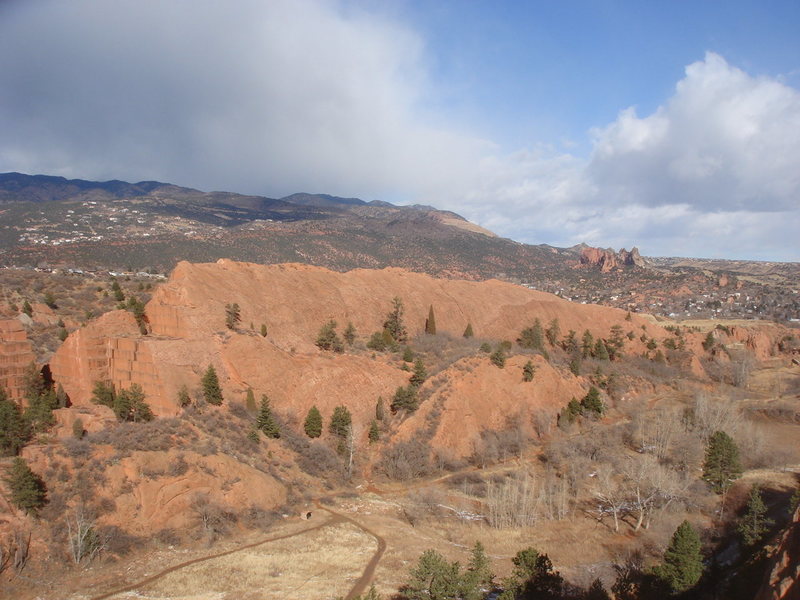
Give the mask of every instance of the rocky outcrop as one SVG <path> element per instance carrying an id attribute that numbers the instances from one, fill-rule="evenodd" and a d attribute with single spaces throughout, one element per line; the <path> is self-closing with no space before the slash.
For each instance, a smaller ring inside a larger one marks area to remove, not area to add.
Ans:
<path id="1" fill-rule="evenodd" d="M 603 249 L 587 246 L 581 248 L 580 261 L 581 265 L 599 267 L 602 273 L 606 273 L 621 266 L 645 267 L 646 263 L 639 253 L 638 248 L 634 247 L 630 252 L 623 248 L 617 253 L 612 248 Z"/>
<path id="2" fill-rule="evenodd" d="M 18 402 L 22 401 L 22 388 L 25 369 L 36 359 L 25 330 L 18 319 L 1 319 L 0 324 L 0 387 L 6 390 L 11 398 Z"/>
<path id="3" fill-rule="evenodd" d="M 781 537 L 776 551 L 773 557 L 764 582 L 755 599 L 756 600 L 800 600 L 800 507 L 795 512 L 793 520 Z"/>
<path id="4" fill-rule="evenodd" d="M 409 377 L 389 355 L 358 352 L 339 355 L 320 351 L 314 343 L 321 326 L 332 318 L 339 324 L 339 333 L 352 321 L 361 347 L 374 331 L 380 331 L 395 296 L 403 299 L 405 323 L 411 337 L 421 334 L 431 305 L 435 310 L 438 333 L 459 339 L 469 323 L 478 338 L 513 340 L 538 317 L 544 325 L 557 318 L 562 332 L 590 330 L 596 337 L 607 337 L 613 324 L 624 324 L 627 329 L 646 328 L 656 339 L 663 336 L 661 329 L 637 314 L 627 321 L 624 310 L 572 303 L 549 294 L 498 281 L 475 282 L 439 279 L 399 269 L 355 270 L 344 273 L 299 264 L 260 265 L 222 260 L 212 264 L 179 263 L 168 282 L 157 289 L 146 309 L 152 333 L 142 337 L 130 313 L 116 310 L 72 333 L 50 362 L 54 379 L 63 385 L 75 407 L 89 407 L 94 381 L 111 381 L 119 389 L 140 383 L 155 414 L 163 416 L 178 414 L 178 390 L 185 385 L 193 396 L 200 396 L 200 380 L 208 365 L 215 365 L 227 399 L 241 402 L 248 388 L 269 396 L 276 410 L 300 420 L 315 403 L 327 419 L 337 405 L 346 405 L 365 436 L 379 395 L 387 401 Z M 501 426 L 514 406 L 485 399 L 503 396 L 521 403 L 524 395 L 526 414 L 545 404 L 554 411 L 580 392 L 578 384 L 554 385 L 518 388 L 519 372 L 488 367 L 488 358 L 469 368 L 486 369 L 486 381 L 495 381 L 499 390 L 488 388 L 472 399 L 475 386 L 452 383 L 462 389 L 462 402 L 486 403 L 492 414 L 476 413 L 476 426 Z M 241 322 L 234 332 L 225 326 L 225 305 L 235 303 L 240 306 Z M 436 441 L 462 454 L 466 446 L 451 442 L 443 432 Z M 631 351 L 643 351 L 637 338 L 629 343 Z M 447 374 L 455 383 L 462 364 Z M 267 329 L 266 337 L 260 335 L 262 323 Z"/>

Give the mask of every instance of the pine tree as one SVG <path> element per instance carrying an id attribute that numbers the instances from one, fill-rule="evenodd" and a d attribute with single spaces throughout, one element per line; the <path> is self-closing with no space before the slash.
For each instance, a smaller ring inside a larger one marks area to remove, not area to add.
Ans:
<path id="1" fill-rule="evenodd" d="M 532 327 L 527 328 L 522 331 L 517 341 L 521 347 L 529 349 L 544 350 L 544 336 L 542 326 L 540 320 L 536 318 Z"/>
<path id="2" fill-rule="evenodd" d="M 15 456 L 30 438 L 30 431 L 27 423 L 20 412 L 18 405 L 8 397 L 4 388 L 0 387 L 0 456 Z"/>
<path id="3" fill-rule="evenodd" d="M 713 331 L 709 331 L 706 336 L 702 344 L 703 349 L 707 352 L 712 350 L 716 342 Z"/>
<path id="4" fill-rule="evenodd" d="M 368 436 L 370 443 L 374 443 L 380 441 L 380 432 L 376 419 L 372 419 L 369 431 Z"/>
<path id="5" fill-rule="evenodd" d="M 115 300 L 118 302 L 122 302 L 126 299 L 124 293 L 121 288 L 121 287 L 116 279 L 112 279 L 111 289 L 114 295 Z"/>
<path id="6" fill-rule="evenodd" d="M 251 413 L 256 413 L 256 405 L 255 396 L 252 388 L 248 388 L 246 393 L 245 404 L 246 410 Z"/>
<path id="7" fill-rule="evenodd" d="M 50 291 L 47 291 L 44 295 L 44 301 L 45 305 L 52 309 L 58 309 L 54 294 Z"/>
<path id="8" fill-rule="evenodd" d="M 722 431 L 716 431 L 708 440 L 703 468 L 703 477 L 711 486 L 716 493 L 721 494 L 727 491 L 734 480 L 739 478 L 743 471 L 739 460 L 739 451 L 733 439 L 726 433 Z"/>
<path id="9" fill-rule="evenodd" d="M 203 396 L 206 402 L 210 404 L 220 406 L 223 402 L 223 396 L 218 377 L 213 365 L 209 365 L 201 381 Z"/>
<path id="10" fill-rule="evenodd" d="M 541 554 L 531 546 L 518 552 L 512 560 L 515 567 L 510 577 L 504 581 L 505 592 L 500 596 L 502 600 L 516 598 L 534 598 L 544 600 L 554 600 L 562 598 L 564 584 L 563 579 L 559 573 L 553 570 L 552 562 L 546 554 Z"/>
<path id="11" fill-rule="evenodd" d="M 674 594 L 680 594 L 694 587 L 701 577 L 703 570 L 703 565 L 701 551 L 701 543 L 699 535 L 688 521 L 684 521 L 677 529 L 673 535 L 669 546 L 665 552 L 663 564 L 655 567 L 652 573 Z"/>
<path id="12" fill-rule="evenodd" d="M 609 355 L 607 347 L 605 343 L 602 339 L 598 338 L 595 343 L 593 352 L 593 356 L 599 360 L 609 360 Z"/>
<path id="13" fill-rule="evenodd" d="M 578 351 L 579 347 L 575 331 L 570 329 L 568 333 L 565 337 L 562 342 L 562 348 L 569 354 L 574 354 Z"/>
<path id="14" fill-rule="evenodd" d="M 581 375 L 582 360 L 580 354 L 576 354 L 572 359 L 569 364 L 569 368 L 572 374 L 576 376 L 576 377 Z"/>
<path id="15" fill-rule="evenodd" d="M 27 514 L 37 515 L 39 509 L 45 505 L 47 501 L 45 485 L 41 478 L 31 470 L 24 459 L 16 457 L 7 471 L 5 480 L 9 488 L 11 503 Z"/>
<path id="16" fill-rule="evenodd" d="M 184 408 L 190 404 L 191 404 L 191 398 L 187 387 L 184 383 L 181 387 L 178 392 L 177 400 L 180 407 Z"/>
<path id="17" fill-rule="evenodd" d="M 110 382 L 100 381 L 96 381 L 94 384 L 91 399 L 93 403 L 109 407 L 113 409 L 116 397 L 116 393 L 113 386 Z"/>
<path id="18" fill-rule="evenodd" d="M 335 329 L 337 325 L 336 321 L 331 319 L 326 324 L 322 326 L 319 332 L 315 343 L 320 349 L 340 353 L 344 352 L 344 346 Z"/>
<path id="19" fill-rule="evenodd" d="M 352 422 L 352 417 L 350 411 L 344 406 L 336 406 L 329 425 L 329 431 L 333 434 L 341 438 L 345 438 L 349 433 Z"/>
<path id="20" fill-rule="evenodd" d="M 376 403 L 376 412 L 375 410 L 376 419 L 383 422 L 385 415 L 385 407 L 383 398 L 380 395 Z"/>
<path id="21" fill-rule="evenodd" d="M 492 573 L 490 561 L 486 554 L 483 544 L 478 540 L 473 547 L 464 578 L 464 600 L 478 600 L 484 597 L 484 590 L 491 590 L 493 586 L 494 573 Z"/>
<path id="22" fill-rule="evenodd" d="M 585 359 L 593 356 L 594 344 L 594 339 L 590 331 L 588 329 L 584 331 L 582 338 L 581 350 L 582 356 Z"/>
<path id="23" fill-rule="evenodd" d="M 489 358 L 492 363 L 499 368 L 504 368 L 506 359 L 505 353 L 501 347 L 498 347 L 495 351 L 491 353 Z"/>
<path id="24" fill-rule="evenodd" d="M 581 401 L 581 406 L 584 410 L 596 413 L 598 415 L 603 413 L 604 409 L 599 390 L 595 386 L 591 386 L 587 393 Z"/>
<path id="25" fill-rule="evenodd" d="M 309 438 L 320 438 L 322 431 L 322 418 L 321 414 L 316 406 L 312 406 L 308 412 L 304 424 L 304 431 Z"/>
<path id="26" fill-rule="evenodd" d="M 409 363 L 414 361 L 414 354 L 410 346 L 406 346 L 403 353 L 402 360 Z"/>
<path id="27" fill-rule="evenodd" d="M 69 398 L 60 382 L 56 387 L 56 404 L 58 408 L 66 408 L 70 403 Z"/>
<path id="28" fill-rule="evenodd" d="M 384 323 L 384 329 L 390 334 L 392 339 L 397 343 L 403 343 L 407 341 L 407 333 L 403 321 L 404 308 L 402 300 L 398 297 L 394 297 L 392 311 L 387 315 L 387 319 Z"/>
<path id="29" fill-rule="evenodd" d="M 531 360 L 528 360 L 523 367 L 523 382 L 531 382 L 533 379 L 536 371 L 536 367 L 533 364 Z"/>
<path id="30" fill-rule="evenodd" d="M 763 501 L 760 486 L 754 485 L 751 489 L 745 513 L 738 523 L 737 530 L 740 535 L 745 546 L 752 547 L 762 540 L 765 535 L 774 522 L 766 517 L 767 509 Z"/>
<path id="31" fill-rule="evenodd" d="M 429 314 L 427 319 L 425 323 L 425 333 L 429 335 L 436 335 L 437 331 L 436 330 L 436 324 L 433 306 L 431 305 L 429 310 Z"/>
<path id="32" fill-rule="evenodd" d="M 267 328 L 266 324 L 262 323 L 260 327 L 260 333 L 262 337 L 266 337 L 267 335 Z"/>
<path id="33" fill-rule="evenodd" d="M 236 303 L 231 304 L 226 304 L 225 309 L 225 324 L 228 329 L 234 330 L 241 320 L 240 306 Z"/>
<path id="34" fill-rule="evenodd" d="M 32 317 L 32 314 L 33 310 L 31 305 L 27 299 L 25 299 L 22 306 L 22 312 L 28 316 L 28 317 Z"/>
<path id="35" fill-rule="evenodd" d="M 356 330 L 352 322 L 348 322 L 347 326 L 343 334 L 343 338 L 345 342 L 348 346 L 353 346 L 356 338 Z"/>
<path id="36" fill-rule="evenodd" d="M 80 440 L 84 437 L 85 433 L 84 425 L 82 419 L 78 416 L 73 423 L 72 428 L 73 437 Z"/>
<path id="37" fill-rule="evenodd" d="M 450 600 L 462 597 L 462 587 L 463 583 L 461 579 L 460 567 L 458 562 L 450 563 L 437 551 L 429 549 L 423 552 L 416 565 L 410 572 L 410 580 L 407 584 L 404 591 L 405 597 L 409 600 Z"/>
<path id="38" fill-rule="evenodd" d="M 545 332 L 547 340 L 551 346 L 555 346 L 560 335 L 560 327 L 558 319 L 554 318 L 549 325 Z"/>
<path id="39" fill-rule="evenodd" d="M 410 385 L 417 387 L 421 386 L 423 382 L 427 379 L 427 372 L 424 364 L 421 357 L 418 357 L 414 363 L 413 372 L 410 378 Z"/>
<path id="40" fill-rule="evenodd" d="M 417 389 L 411 385 L 407 387 L 398 387 L 391 403 L 390 408 L 393 413 L 403 410 L 410 412 L 414 412 L 418 407 Z"/>
<path id="41" fill-rule="evenodd" d="M 145 401 L 145 395 L 140 385 L 136 383 L 132 383 L 129 389 L 122 390 L 117 394 L 115 403 L 113 408 L 115 413 L 120 421 L 139 422 L 144 422 L 152 420 L 154 416 L 149 406 Z"/>
<path id="42" fill-rule="evenodd" d="M 468 323 L 463 334 L 464 339 L 465 338 L 472 338 L 474 335 L 473 328 L 471 324 L 472 323 Z"/>
<path id="43" fill-rule="evenodd" d="M 599 578 L 593 581 L 583 597 L 583 600 L 611 600 L 611 597 L 603 585 Z"/>
<path id="44" fill-rule="evenodd" d="M 264 393 L 261 398 L 260 407 L 256 423 L 256 427 L 263 432 L 265 436 L 272 439 L 276 439 L 280 438 L 280 429 L 272 413 L 268 396 Z"/>

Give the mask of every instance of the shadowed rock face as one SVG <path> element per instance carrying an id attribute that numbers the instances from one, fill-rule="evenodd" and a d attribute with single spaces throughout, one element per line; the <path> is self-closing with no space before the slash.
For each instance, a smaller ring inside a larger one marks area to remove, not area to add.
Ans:
<path id="1" fill-rule="evenodd" d="M 772 560 L 771 567 L 767 574 L 765 581 L 754 600 L 797 600 L 800 596 L 800 507 L 795 512 L 792 522 L 782 536 L 776 553 Z"/>

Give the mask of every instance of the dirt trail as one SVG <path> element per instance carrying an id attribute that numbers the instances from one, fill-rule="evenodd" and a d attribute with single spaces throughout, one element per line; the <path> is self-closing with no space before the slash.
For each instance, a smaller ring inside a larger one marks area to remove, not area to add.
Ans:
<path id="1" fill-rule="evenodd" d="M 321 505 L 319 499 L 315 503 L 317 507 L 344 521 L 349 522 L 363 531 L 367 534 L 376 539 L 378 546 L 375 553 L 350 591 L 346 596 L 344 600 L 351 600 L 366 591 L 374 576 L 375 571 L 387 547 L 387 542 L 384 538 L 350 517 L 337 512 Z"/>
<path id="2" fill-rule="evenodd" d="M 219 558 L 269 543 L 301 535 L 332 525 L 345 521 L 355 522 L 332 511 L 326 511 L 331 514 L 331 518 L 317 525 L 289 534 L 267 538 L 256 542 L 225 551 L 193 559 L 170 567 L 146 578 L 125 586 L 91 598 L 91 600 L 105 600 L 114 596 L 143 587 L 169 574 L 186 567 L 199 563 Z"/>
<path id="3" fill-rule="evenodd" d="M 229 550 L 197 558 L 175 565 L 139 581 L 92 598 L 91 600 L 103 600 L 144 587 L 169 574 L 192 565 L 226 556 L 269 543 L 287 539 L 301 535 L 329 526 L 344 522 L 350 523 L 377 540 L 378 547 L 359 578 L 345 597 L 345 600 L 351 600 L 366 591 L 374 576 L 375 571 L 387 547 L 387 542 L 384 538 L 363 525 L 354 519 L 322 505 L 319 498 L 314 504 L 320 509 L 328 513 L 330 518 L 319 524 L 293 533 L 272 537 Z"/>

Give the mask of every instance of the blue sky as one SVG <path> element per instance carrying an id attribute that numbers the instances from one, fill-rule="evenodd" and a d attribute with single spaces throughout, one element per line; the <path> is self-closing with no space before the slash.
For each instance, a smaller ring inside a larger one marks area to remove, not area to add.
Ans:
<path id="1" fill-rule="evenodd" d="M 229 4 L 210 0 L 70 0 L 5 0 L 0 11 L 0 170 L 97 179 L 160 180 L 207 190 L 225 190 L 279 197 L 300 191 L 431 205 L 457 212 L 499 234 L 519 241 L 567 246 L 582 242 L 605 247 L 639 246 L 643 254 L 800 261 L 800 2 L 787 2 L 539 2 L 492 2 L 461 0 L 238 0 Z"/>

